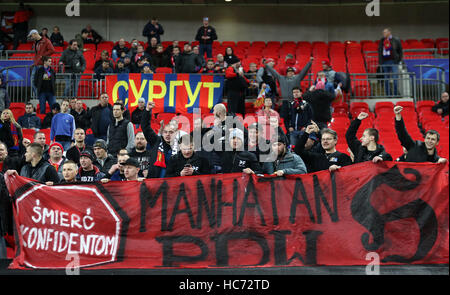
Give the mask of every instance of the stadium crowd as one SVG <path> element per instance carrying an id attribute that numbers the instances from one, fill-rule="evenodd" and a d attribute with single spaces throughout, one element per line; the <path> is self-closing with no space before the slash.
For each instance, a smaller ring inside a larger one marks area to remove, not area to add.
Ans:
<path id="1" fill-rule="evenodd" d="M 251 65 L 249 72 L 253 78 L 247 78 L 238 59 L 230 47 L 214 62 L 212 55 L 212 43 L 218 35 L 206 17 L 196 35 L 199 46 L 194 48 L 188 43 L 181 49 L 176 41 L 164 50 L 160 43 L 164 30 L 155 17 L 142 30 L 148 41 L 147 48 L 133 39 L 130 47 L 125 46 L 125 40 L 121 38 L 110 54 L 106 50 L 96 63 L 95 72 L 98 76 L 108 73 L 153 73 L 158 67 L 168 67 L 179 73 L 225 73 L 228 104 L 217 103 L 213 108 L 214 123 L 210 127 L 199 118 L 194 118 L 192 132 L 181 130 L 177 119 L 161 123 L 159 131 L 152 127 L 154 103 L 141 98 L 136 109 L 131 114 L 120 100 L 111 105 L 108 94 L 103 93 L 99 96 L 97 105 L 87 109 L 71 90 L 77 87 L 79 81 L 72 77 L 66 81 L 65 95 L 72 97 L 59 104 L 55 99 L 55 72 L 51 66 L 51 54 L 64 40 L 58 27 L 54 27 L 52 36 L 47 37 L 45 32 L 31 31 L 28 36 L 34 40 L 35 55 L 32 79 L 39 100 L 41 113 L 45 112 L 47 102 L 51 109 L 42 122 L 35 114 L 35 105 L 26 103 L 25 114 L 16 120 L 6 104 L 0 116 L 0 165 L 1 175 L 0 232 L 1 236 L 11 231 L 11 205 L 4 182 L 3 173 L 9 175 L 17 174 L 47 185 L 75 183 L 143 180 L 147 178 L 180 177 L 224 173 L 269 174 L 279 176 L 315 172 L 323 170 L 336 171 L 342 167 L 366 161 L 378 162 L 395 160 L 379 142 L 379 130 L 367 127 L 359 140 L 356 135 L 363 121 L 370 116 L 362 111 L 351 123 L 346 133 L 347 151 L 336 150 L 338 139 L 337 132 L 327 127 L 331 117 L 331 104 L 345 87 L 346 79 L 333 70 L 328 60 L 322 60 L 323 71 L 318 72 L 313 86 L 303 90 L 300 83 L 311 68 L 313 57 L 302 70 L 288 65 L 281 73 L 274 69 L 274 60 L 266 59 L 262 68 Z M 436 147 L 441 135 L 435 130 L 426 130 L 423 141 L 414 141 L 406 130 L 402 115 L 402 106 L 395 106 L 395 131 L 405 151 L 400 161 L 445 163 L 447 159 L 439 157 Z M 82 73 L 87 65 L 83 55 L 84 44 L 101 42 L 102 37 L 89 26 L 69 42 L 59 61 L 67 73 Z M 252 86 L 257 94 L 262 93 L 260 108 L 256 114 L 255 122 L 246 126 L 236 117 L 245 114 L 243 91 Z M 391 66 L 400 60 L 398 42 L 385 30 L 381 50 L 384 65 Z M 432 110 L 443 116 L 448 116 L 448 92 Z M 23 128 L 36 130 L 32 142 L 23 136 Z M 46 134 L 39 129 L 50 128 L 50 145 L 46 144 Z M 0 257 L 4 256 L 4 240 L 0 238 Z M 92 131 L 90 145 L 87 141 L 87 130 Z M 282 98 L 279 109 L 276 103 L 277 96 Z M 278 94 L 276 82 L 280 85 Z"/>

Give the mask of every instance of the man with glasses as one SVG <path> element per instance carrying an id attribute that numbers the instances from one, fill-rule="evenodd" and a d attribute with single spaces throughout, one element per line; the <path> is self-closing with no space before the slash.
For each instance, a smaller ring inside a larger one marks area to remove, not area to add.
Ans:
<path id="1" fill-rule="evenodd" d="M 309 173 L 326 170 L 334 171 L 344 166 L 352 164 L 352 160 L 348 155 L 336 150 L 336 146 L 338 139 L 337 133 L 333 130 L 326 128 L 320 130 L 318 126 L 315 122 L 313 122 L 306 127 L 305 131 L 297 140 L 294 151 L 297 154 L 303 159 L 307 167 Z M 320 145 L 312 147 L 310 135 L 313 133 L 320 134 L 321 134 Z"/>

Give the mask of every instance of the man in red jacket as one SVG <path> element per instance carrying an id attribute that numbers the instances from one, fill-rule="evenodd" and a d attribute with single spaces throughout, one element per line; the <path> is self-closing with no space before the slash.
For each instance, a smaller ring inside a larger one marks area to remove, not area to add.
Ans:
<path id="1" fill-rule="evenodd" d="M 30 80 L 34 81 L 34 77 L 37 70 L 39 66 L 43 66 L 43 56 L 50 56 L 56 52 L 51 42 L 48 38 L 43 38 L 35 28 L 29 32 L 28 37 L 35 42 L 32 49 L 36 53 L 33 59 L 33 63 Z M 35 86 L 32 82 L 33 90 L 36 96 L 37 91 Z"/>

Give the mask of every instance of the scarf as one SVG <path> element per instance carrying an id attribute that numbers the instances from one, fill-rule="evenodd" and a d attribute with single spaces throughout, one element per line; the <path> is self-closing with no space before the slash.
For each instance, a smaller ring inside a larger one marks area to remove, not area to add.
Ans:
<path id="1" fill-rule="evenodd" d="M 163 143 L 162 139 L 161 142 L 159 144 L 157 153 L 156 160 L 154 164 L 154 166 L 160 167 L 162 168 L 166 168 L 165 157 Z"/>
<path id="2" fill-rule="evenodd" d="M 15 125 L 11 122 L 10 125 L 11 129 L 11 133 L 14 144 L 10 149 L 18 151 L 19 149 L 19 139 L 17 129 Z"/>

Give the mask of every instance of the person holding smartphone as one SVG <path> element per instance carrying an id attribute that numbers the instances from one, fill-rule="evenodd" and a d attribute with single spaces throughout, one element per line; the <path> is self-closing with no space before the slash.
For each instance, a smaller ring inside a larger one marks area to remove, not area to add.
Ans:
<path id="1" fill-rule="evenodd" d="M 200 157 L 194 150 L 194 143 L 193 138 L 190 134 L 186 134 L 180 138 L 179 142 L 179 146 L 180 152 L 173 156 L 172 157 L 167 168 L 166 177 L 186 176 L 199 175 L 211 174 L 211 170 L 209 162 L 206 158 Z"/>

